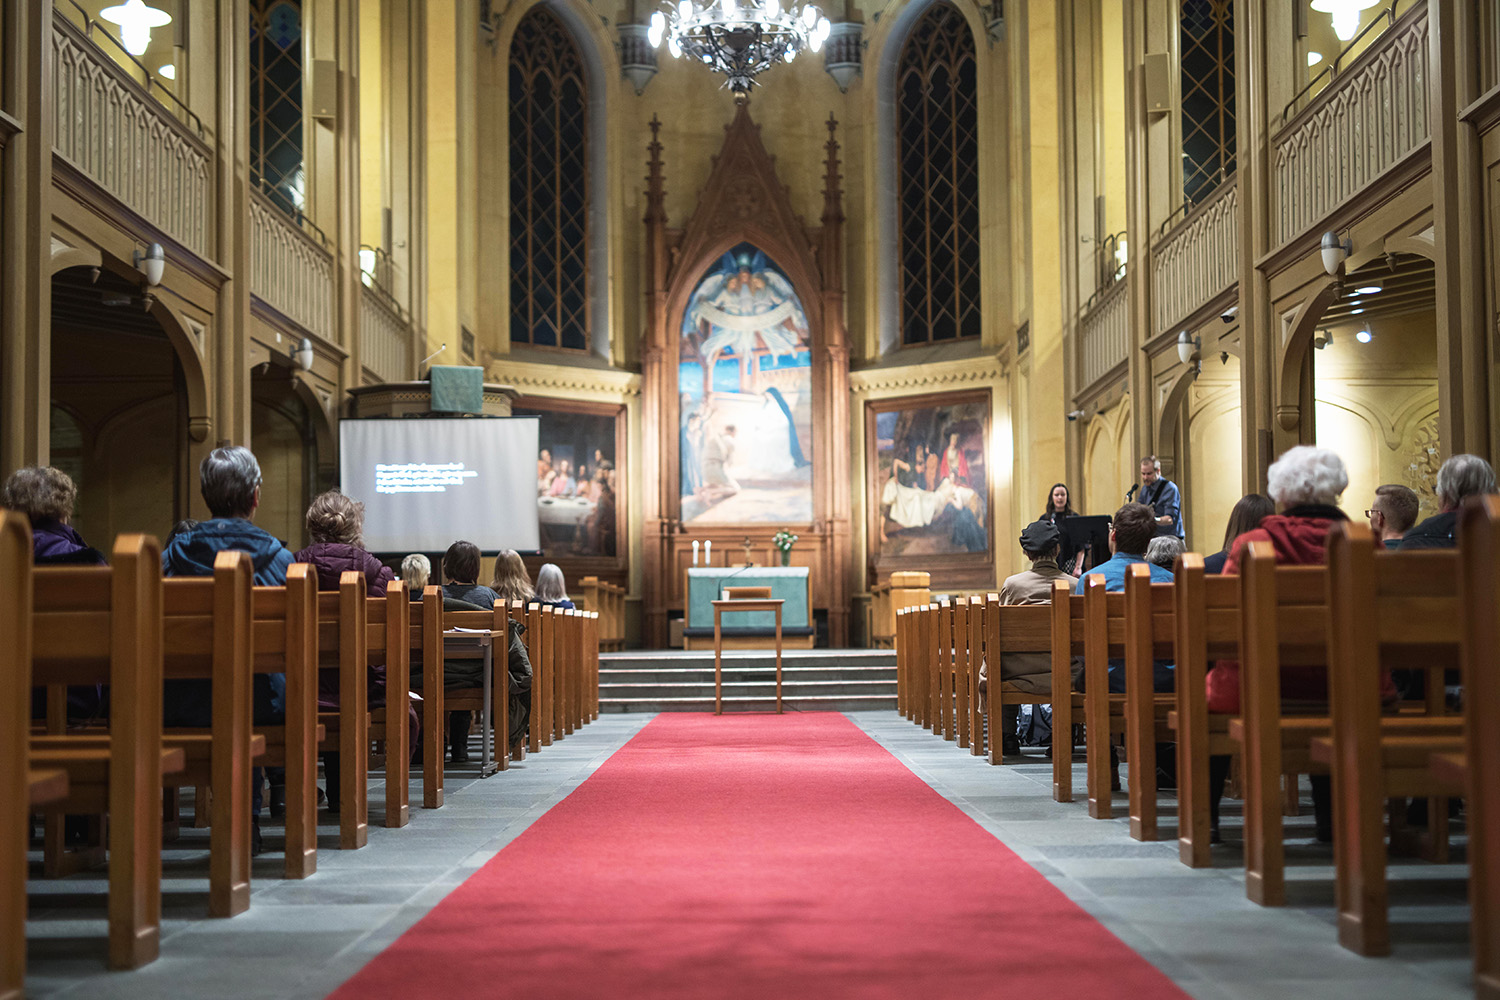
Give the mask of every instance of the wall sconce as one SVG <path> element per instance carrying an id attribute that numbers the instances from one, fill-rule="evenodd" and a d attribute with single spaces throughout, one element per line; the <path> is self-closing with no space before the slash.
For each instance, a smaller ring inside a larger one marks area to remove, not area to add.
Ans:
<path id="1" fill-rule="evenodd" d="M 300 371 L 311 371 L 314 361 L 314 349 L 310 338 L 304 337 L 292 357 Z"/>
<path id="2" fill-rule="evenodd" d="M 1314 349 L 1322 350 L 1332 343 L 1333 339 L 1331 330 L 1323 329 L 1314 333 L 1312 340 L 1312 345 Z"/>
<path id="3" fill-rule="evenodd" d="M 1352 254 L 1352 241 L 1346 237 L 1340 240 L 1336 233 L 1331 231 L 1324 233 L 1321 242 L 1321 252 L 1322 262 L 1326 273 L 1330 276 L 1338 276 L 1340 266 L 1345 259 Z"/>
<path id="4" fill-rule="evenodd" d="M 138 250 L 133 252 L 132 261 L 134 266 L 143 273 L 149 286 L 158 286 L 164 276 L 165 256 L 164 251 L 161 245 L 153 242 L 145 252 Z"/>
<path id="5" fill-rule="evenodd" d="M 1179 333 L 1177 340 L 1177 350 L 1180 361 L 1184 364 L 1189 364 L 1196 360 L 1200 357 L 1201 339 L 1192 336 L 1188 331 L 1184 330 Z"/>

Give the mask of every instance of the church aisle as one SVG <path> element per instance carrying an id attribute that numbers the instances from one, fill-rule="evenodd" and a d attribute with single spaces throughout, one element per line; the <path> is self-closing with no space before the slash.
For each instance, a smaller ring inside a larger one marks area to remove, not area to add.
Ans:
<path id="1" fill-rule="evenodd" d="M 485 982 L 516 996 L 657 998 L 1089 996 L 1171 998 L 1185 995 L 1038 873 L 930 788 L 841 714 L 660 715 L 568 798 L 551 810 L 336 994 L 337 998 L 422 998 L 454 996 Z"/>

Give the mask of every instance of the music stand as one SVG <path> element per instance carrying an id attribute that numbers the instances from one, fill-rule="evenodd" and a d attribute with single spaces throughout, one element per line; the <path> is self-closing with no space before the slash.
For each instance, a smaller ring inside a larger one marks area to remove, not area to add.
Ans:
<path id="1" fill-rule="evenodd" d="M 1075 515 L 1059 520 L 1058 526 L 1071 545 L 1074 552 L 1088 551 L 1081 572 L 1085 572 L 1110 558 L 1109 543 L 1109 534 L 1111 519 L 1108 515 Z"/>

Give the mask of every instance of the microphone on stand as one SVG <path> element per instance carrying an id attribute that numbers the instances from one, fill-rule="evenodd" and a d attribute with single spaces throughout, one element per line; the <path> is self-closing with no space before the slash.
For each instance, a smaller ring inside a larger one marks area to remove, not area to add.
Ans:
<path id="1" fill-rule="evenodd" d="M 1132 501 L 1139 487 L 1139 484 L 1133 484 L 1126 493 L 1125 500 L 1127 503 Z"/>

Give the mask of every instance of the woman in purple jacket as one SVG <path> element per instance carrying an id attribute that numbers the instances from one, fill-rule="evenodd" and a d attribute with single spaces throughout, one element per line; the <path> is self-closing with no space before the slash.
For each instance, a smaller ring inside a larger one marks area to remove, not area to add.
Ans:
<path id="1" fill-rule="evenodd" d="M 8 478 L 0 492 L 0 505 L 26 515 L 32 528 L 34 561 L 36 565 L 72 564 L 77 565 L 104 565 L 106 561 L 102 553 L 86 544 L 69 523 L 77 499 L 77 489 L 70 477 L 56 468 L 34 466 L 19 469 Z"/>
<path id="2" fill-rule="evenodd" d="M 315 497 L 306 513 L 306 524 L 312 544 L 294 554 L 294 561 L 311 565 L 317 574 L 319 590 L 337 591 L 342 573 L 349 571 L 364 573 L 369 598 L 384 598 L 387 584 L 395 578 L 392 569 L 364 549 L 362 536 L 364 504 L 334 489 Z M 319 670 L 318 706 L 324 711 L 339 707 L 339 681 L 337 668 Z M 337 811 L 339 800 L 339 754 L 327 751 L 324 756 L 330 811 Z M 368 678 L 369 707 L 379 707 L 385 704 L 385 671 L 383 666 L 371 666 Z M 411 749 L 419 745 L 419 715 L 407 704 Z M 271 807 L 274 814 L 279 812 L 285 796 L 273 786 Z"/>

